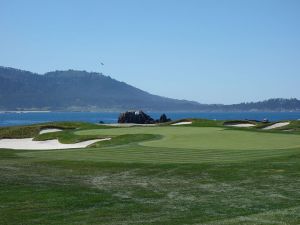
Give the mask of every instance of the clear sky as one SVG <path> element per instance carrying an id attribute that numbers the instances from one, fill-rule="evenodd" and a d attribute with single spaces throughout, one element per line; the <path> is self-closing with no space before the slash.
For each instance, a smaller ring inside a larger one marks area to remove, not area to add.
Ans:
<path id="1" fill-rule="evenodd" d="M 23 69 L 41 73 L 53 70 L 76 69 L 100 72 L 152 93 L 173 98 L 194 100 L 204 103 L 236 103 L 244 101 L 256 101 L 276 97 L 300 97 L 300 0 L 294 0 L 98 0 L 0 0 L 0 65 Z M 100 61 L 106 65 L 101 66 Z"/>

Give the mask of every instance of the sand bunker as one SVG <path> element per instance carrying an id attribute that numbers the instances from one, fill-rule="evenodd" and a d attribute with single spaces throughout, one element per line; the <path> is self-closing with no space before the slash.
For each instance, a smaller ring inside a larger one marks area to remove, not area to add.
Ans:
<path id="1" fill-rule="evenodd" d="M 0 150 L 1 148 L 12 149 L 33 150 L 44 150 L 63 149 L 84 148 L 90 145 L 99 141 L 103 141 L 110 140 L 110 138 L 98 139 L 90 140 L 72 144 L 64 144 L 60 143 L 57 139 L 53 140 L 41 141 L 34 141 L 33 138 L 26 138 L 22 139 L 0 139 Z"/>
<path id="2" fill-rule="evenodd" d="M 111 123 L 109 124 L 100 124 L 98 125 L 103 125 L 115 127 L 126 127 L 141 126 L 156 126 L 156 124 L 145 124 L 129 123 Z"/>
<path id="3" fill-rule="evenodd" d="M 238 127 L 251 127 L 256 126 L 256 125 L 248 123 L 242 123 L 240 124 L 232 124 L 231 125 L 229 124 L 225 126 Z"/>
<path id="4" fill-rule="evenodd" d="M 170 125 L 176 125 L 174 126 L 179 125 L 188 125 L 193 123 L 191 121 L 187 121 L 185 122 L 178 122 Z"/>
<path id="5" fill-rule="evenodd" d="M 280 123 L 276 123 L 267 127 L 263 128 L 263 130 L 268 130 L 277 128 L 285 126 L 290 124 L 290 122 L 278 122 Z"/>
<path id="6" fill-rule="evenodd" d="M 50 129 L 45 129 L 41 130 L 39 134 L 51 133 L 54 132 L 62 131 L 62 129 L 58 129 L 52 128 Z"/>

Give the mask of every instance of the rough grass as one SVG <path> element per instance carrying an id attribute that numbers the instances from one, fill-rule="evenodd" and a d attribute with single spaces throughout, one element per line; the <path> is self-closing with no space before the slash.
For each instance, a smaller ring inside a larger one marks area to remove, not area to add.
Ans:
<path id="1" fill-rule="evenodd" d="M 40 130 L 41 129 L 37 126 L 25 126 L 23 127 L 6 127 L 0 128 L 0 138 L 27 138 L 37 136 Z"/>
<path id="2" fill-rule="evenodd" d="M 5 152 L 1 152 L 0 169 L 1 173 L 0 182 L 0 206 L 1 224 L 126 224 L 156 224 L 160 225 L 187 224 L 271 224 L 299 224 L 300 218 L 300 154 L 259 160 L 230 163 L 222 163 L 218 162 L 194 164 L 155 164 L 101 163 L 85 161 L 67 161 L 51 159 L 41 161 L 33 158 L 12 157 Z"/>
<path id="3" fill-rule="evenodd" d="M 300 121 L 298 120 L 293 120 L 295 121 L 290 121 L 290 124 L 286 126 L 281 127 L 274 129 L 277 131 L 292 133 L 298 133 L 299 135 L 300 131 Z"/>
<path id="4" fill-rule="evenodd" d="M 88 123 L 78 122 L 53 122 L 51 123 L 47 123 L 32 125 L 25 126 L 5 127 L 0 128 L 0 139 L 5 138 L 28 138 L 33 137 L 37 141 L 41 141 L 54 139 L 58 139 L 62 143 L 68 144 L 71 143 L 75 143 L 88 140 L 94 139 L 103 138 L 103 136 L 95 135 L 91 135 L 83 136 L 74 135 L 74 131 L 77 131 L 87 129 L 112 129 L 114 128 L 102 125 L 97 125 Z M 39 134 L 40 131 L 44 129 L 50 129 L 52 128 L 63 129 L 63 132 L 58 132 Z"/>
<path id="5" fill-rule="evenodd" d="M 36 137 L 42 129 L 47 129 L 55 128 L 60 129 L 83 129 L 104 128 L 108 128 L 105 126 L 100 126 L 88 123 L 76 122 L 52 122 L 50 123 L 46 123 L 33 125 L 23 126 L 2 127 L 0 129 L 0 139 L 3 138 L 23 138 Z"/>
<path id="6" fill-rule="evenodd" d="M 39 135 L 38 135 L 33 139 L 36 141 L 43 141 L 47 140 L 58 139 L 59 142 L 66 144 L 68 144 L 80 142 L 88 140 L 105 138 L 107 136 L 103 135 L 84 135 L 80 136 L 78 135 L 74 135 L 74 130 L 66 130 L 68 131 L 60 132 L 56 132 L 46 133 Z"/>

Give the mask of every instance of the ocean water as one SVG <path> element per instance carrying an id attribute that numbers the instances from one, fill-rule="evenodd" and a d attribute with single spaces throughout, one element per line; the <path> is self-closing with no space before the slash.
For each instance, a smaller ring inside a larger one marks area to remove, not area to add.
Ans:
<path id="1" fill-rule="evenodd" d="M 60 121 L 78 121 L 96 123 L 100 121 L 104 121 L 106 123 L 116 123 L 119 113 L 115 112 L 108 113 L 106 112 L 39 112 L 13 113 L 0 113 L 0 126 L 8 126 L 23 125 L 41 123 L 45 122 Z M 172 112 L 167 112 L 166 115 L 173 120 L 181 119 L 186 118 L 199 118 L 221 120 L 249 119 L 254 120 L 262 120 L 266 118 L 271 121 L 286 120 L 296 120 L 300 119 L 300 112 L 182 112 L 178 113 Z M 151 112 L 153 113 L 148 113 L 152 118 L 157 119 L 160 117 L 161 113 Z"/>

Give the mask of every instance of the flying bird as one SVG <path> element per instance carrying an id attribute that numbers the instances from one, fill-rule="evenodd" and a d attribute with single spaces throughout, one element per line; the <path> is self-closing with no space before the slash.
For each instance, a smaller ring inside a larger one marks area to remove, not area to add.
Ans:
<path id="1" fill-rule="evenodd" d="M 104 66 L 104 63 L 102 62 L 99 63 L 103 66 Z"/>

